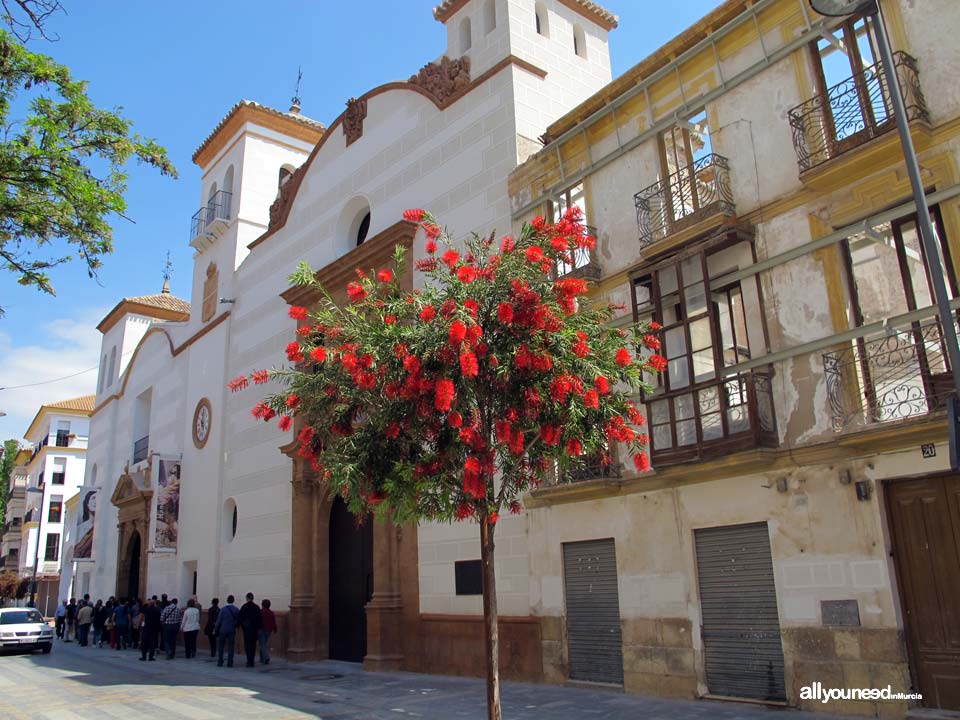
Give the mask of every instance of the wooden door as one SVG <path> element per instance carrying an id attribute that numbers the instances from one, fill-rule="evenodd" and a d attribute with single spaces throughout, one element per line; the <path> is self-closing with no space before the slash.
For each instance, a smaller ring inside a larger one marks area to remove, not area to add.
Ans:
<path id="1" fill-rule="evenodd" d="M 904 614 L 911 670 L 915 687 L 923 696 L 923 706 L 960 711 L 960 475 L 947 475 L 891 483 L 888 487 L 890 520 L 895 564 Z"/>
<path id="2" fill-rule="evenodd" d="M 365 607 L 373 593 L 373 517 L 366 517 L 362 523 L 351 513 L 339 495 L 334 502 L 331 512 L 329 540 L 330 576 L 329 588 L 330 608 L 330 658 L 361 663 L 366 653 L 366 620 Z"/>

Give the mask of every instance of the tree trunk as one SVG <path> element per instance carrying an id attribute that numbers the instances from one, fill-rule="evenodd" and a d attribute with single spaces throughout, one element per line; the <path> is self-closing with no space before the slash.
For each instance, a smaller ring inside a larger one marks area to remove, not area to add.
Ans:
<path id="1" fill-rule="evenodd" d="M 487 692 L 488 720 L 501 720 L 499 677 L 498 615 L 494 559 L 494 539 L 495 525 L 488 522 L 487 512 L 483 512 L 480 517 L 481 555 L 483 578 L 483 596 L 486 656 L 487 666 L 486 686 Z"/>

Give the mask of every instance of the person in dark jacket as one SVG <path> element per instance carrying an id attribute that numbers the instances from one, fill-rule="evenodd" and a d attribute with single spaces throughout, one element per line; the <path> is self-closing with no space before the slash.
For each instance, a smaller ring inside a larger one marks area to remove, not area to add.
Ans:
<path id="1" fill-rule="evenodd" d="M 214 629 L 218 642 L 218 661 L 217 665 L 222 667 L 224 663 L 224 649 L 228 651 L 227 666 L 233 667 L 235 636 L 239 623 L 239 610 L 234 604 L 234 595 L 228 595 L 226 604 L 220 611 Z"/>
<path id="2" fill-rule="evenodd" d="M 254 667 L 255 662 L 256 648 L 259 632 L 262 626 L 262 615 L 260 607 L 254 601 L 253 593 L 246 593 L 246 602 L 241 608 L 239 614 L 239 621 L 243 632 L 244 648 L 247 658 L 246 667 Z"/>
<path id="3" fill-rule="evenodd" d="M 217 647 L 216 634 L 214 630 L 220 610 L 218 598 L 213 598 L 208 613 L 204 629 L 204 633 L 208 638 L 210 646 L 210 656 L 215 658 Z"/>
<path id="4" fill-rule="evenodd" d="M 153 661 L 157 645 L 157 639 L 161 629 L 161 613 L 155 598 L 145 604 L 142 609 L 143 617 L 143 625 L 141 631 L 141 661 L 148 660 Z"/>

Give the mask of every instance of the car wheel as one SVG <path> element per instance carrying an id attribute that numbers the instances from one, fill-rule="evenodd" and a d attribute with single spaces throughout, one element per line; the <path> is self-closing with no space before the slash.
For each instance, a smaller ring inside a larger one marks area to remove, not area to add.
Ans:
<path id="1" fill-rule="evenodd" d="M 52 643 L 45 643 L 40 646 L 42 650 L 43 654 L 48 654 L 51 652 L 52 648 Z"/>

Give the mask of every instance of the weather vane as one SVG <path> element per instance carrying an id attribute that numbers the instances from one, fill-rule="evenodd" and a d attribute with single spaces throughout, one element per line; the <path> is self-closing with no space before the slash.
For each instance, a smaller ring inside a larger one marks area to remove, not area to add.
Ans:
<path id="1" fill-rule="evenodd" d="M 302 67 L 298 65 L 298 73 L 294 95 L 291 101 L 292 105 L 289 112 L 297 113 L 301 110 L 301 105 L 300 89 L 302 78 Z"/>
<path id="2" fill-rule="evenodd" d="M 163 276 L 164 282 L 162 292 L 168 293 L 170 292 L 169 283 L 172 272 L 173 264 L 170 257 L 170 251 L 168 250 L 166 254 L 166 258 L 164 266 Z"/>

